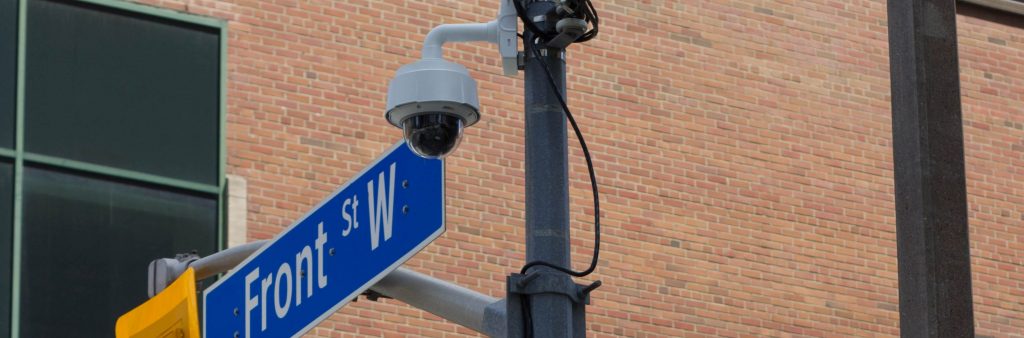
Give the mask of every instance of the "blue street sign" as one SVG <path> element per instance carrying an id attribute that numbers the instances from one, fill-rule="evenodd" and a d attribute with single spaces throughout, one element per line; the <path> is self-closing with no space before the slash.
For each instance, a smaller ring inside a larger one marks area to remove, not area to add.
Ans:
<path id="1" fill-rule="evenodd" d="M 373 285 L 439 236 L 444 230 L 444 166 L 441 160 L 421 158 L 410 151 L 404 142 L 400 142 L 302 218 L 204 292 L 203 338 L 258 337 L 294 337 L 306 332 Z"/>

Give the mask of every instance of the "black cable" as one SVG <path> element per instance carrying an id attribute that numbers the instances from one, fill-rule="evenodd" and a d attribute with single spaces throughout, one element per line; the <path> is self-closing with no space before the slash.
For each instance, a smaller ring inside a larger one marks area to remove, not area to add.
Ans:
<path id="1" fill-rule="evenodd" d="M 521 270 L 521 274 L 525 274 L 529 268 L 536 266 L 545 266 L 570 275 L 576 277 L 583 277 L 589 275 L 595 270 L 598 263 L 600 250 L 600 214 L 599 195 L 595 173 L 590 153 L 583 136 L 577 123 L 567 105 L 551 73 L 539 52 L 537 43 L 533 40 L 532 45 L 532 50 L 535 58 L 544 70 L 551 88 L 554 92 L 565 113 L 566 117 L 570 123 L 581 146 L 587 165 L 593 193 L 594 203 L 594 224 L 595 240 L 593 257 L 589 267 L 585 270 L 579 272 L 547 262 L 541 261 L 533 261 L 524 265 Z"/>
<path id="2" fill-rule="evenodd" d="M 595 8 L 590 0 L 582 0 L 583 4 L 581 7 L 578 2 L 572 2 L 578 6 L 572 9 L 576 17 L 584 20 L 593 27 L 577 38 L 575 42 L 580 43 L 588 41 L 594 38 L 598 34 L 599 24 L 599 17 Z M 557 33 L 546 32 L 540 29 L 527 15 L 526 10 L 522 3 L 524 0 L 512 0 L 517 15 L 523 23 L 526 30 L 534 34 L 534 36 L 542 38 L 544 40 L 550 40 L 555 37 Z"/>
<path id="3" fill-rule="evenodd" d="M 585 5 L 584 9 L 585 13 L 585 20 L 591 24 L 593 28 L 582 35 L 578 38 L 575 42 L 579 43 L 588 41 L 594 38 L 598 34 L 599 24 L 599 17 L 595 8 L 590 0 L 585 0 Z"/>
<path id="4" fill-rule="evenodd" d="M 529 338 L 533 337 L 532 314 L 530 310 L 530 301 L 528 296 L 522 295 L 520 298 L 520 304 L 522 308 L 523 319 L 524 321 L 524 337 Z"/>
<path id="5" fill-rule="evenodd" d="M 589 24 L 592 28 L 577 38 L 574 42 L 579 43 L 585 42 L 591 40 L 598 34 L 599 22 L 599 18 L 591 0 L 578 0 L 567 3 L 572 7 L 567 9 L 571 12 L 570 16 L 575 18 L 582 19 Z"/>

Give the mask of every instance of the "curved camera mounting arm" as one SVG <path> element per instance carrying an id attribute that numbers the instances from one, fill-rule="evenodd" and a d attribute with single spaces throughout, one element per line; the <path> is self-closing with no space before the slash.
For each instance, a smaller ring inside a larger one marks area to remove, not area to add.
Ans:
<path id="1" fill-rule="evenodd" d="M 517 40 L 517 17 L 511 0 L 501 0 L 498 16 L 495 20 L 485 23 L 455 24 L 444 24 L 436 27 L 429 32 L 425 39 L 422 51 L 421 58 L 425 59 L 432 58 L 442 58 L 443 45 L 448 42 L 488 41 L 497 44 L 503 63 L 503 71 L 505 76 L 514 76 L 518 73 L 517 56 L 518 51 Z"/>

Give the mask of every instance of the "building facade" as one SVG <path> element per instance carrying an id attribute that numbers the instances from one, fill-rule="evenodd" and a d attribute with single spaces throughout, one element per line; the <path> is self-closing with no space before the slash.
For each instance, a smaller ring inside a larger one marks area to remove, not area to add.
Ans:
<path id="1" fill-rule="evenodd" d="M 0 0 L 3 41 L 0 105 L 0 215 L 4 215 L 3 259 L 7 327 L 23 337 L 53 336 L 57 329 L 87 325 L 86 335 L 110 336 L 115 317 L 145 299 L 145 262 L 194 249 L 201 254 L 246 241 L 273 238 L 402 137 L 383 117 L 387 83 L 398 67 L 417 59 L 425 33 L 438 24 L 490 21 L 498 9 L 496 1 L 144 0 L 137 2 L 95 1 Z M 593 155 L 602 197 L 601 265 L 590 278 L 603 280 L 588 309 L 588 334 L 597 337 L 811 337 L 897 336 L 899 325 L 886 1 L 594 1 L 602 20 L 598 38 L 568 50 L 568 99 Z M 960 2 L 958 24 L 976 331 L 983 337 L 1024 337 L 1024 4 L 1009 0 Z M 459 149 L 446 160 L 447 232 L 407 263 L 408 267 L 501 299 L 506 276 L 524 265 L 523 77 L 503 77 L 497 49 L 483 42 L 448 45 L 445 57 L 466 66 L 479 84 L 482 122 L 468 129 Z M 462 336 L 476 333 L 394 300 L 359 300 L 330 317 L 307 336 Z M 574 139 L 569 140 L 574 267 L 584 267 L 592 257 L 593 213 L 585 165 Z M 95 257 L 112 270 L 74 269 L 78 259 Z M 94 288 L 67 288 L 69 279 Z M 59 315 L 62 306 L 72 306 L 74 315 Z"/>

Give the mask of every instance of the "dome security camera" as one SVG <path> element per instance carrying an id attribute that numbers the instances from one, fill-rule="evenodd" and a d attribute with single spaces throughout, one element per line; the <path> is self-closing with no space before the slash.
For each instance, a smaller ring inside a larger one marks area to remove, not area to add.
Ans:
<path id="1" fill-rule="evenodd" d="M 495 43 L 502 58 L 502 65 L 505 76 L 515 76 L 518 71 L 517 56 L 517 18 L 511 0 L 502 0 L 497 19 L 486 23 L 446 24 L 435 27 L 426 36 L 420 60 L 401 67 L 388 85 L 386 117 L 391 124 L 402 129 L 407 144 L 414 153 L 424 158 L 443 158 L 452 152 L 459 145 L 465 128 L 471 126 L 480 120 L 479 105 L 476 81 L 472 79 L 467 69 L 461 65 L 443 59 L 442 47 L 447 42 L 485 41 Z"/>
<path id="2" fill-rule="evenodd" d="M 443 158 L 452 152 L 458 145 L 462 137 L 464 128 L 475 124 L 480 118 L 477 84 L 470 76 L 467 69 L 461 65 L 438 58 L 420 60 L 401 67 L 389 85 L 388 92 L 386 117 L 391 124 L 402 129 L 408 145 L 413 152 L 422 157 L 429 158 Z"/>

